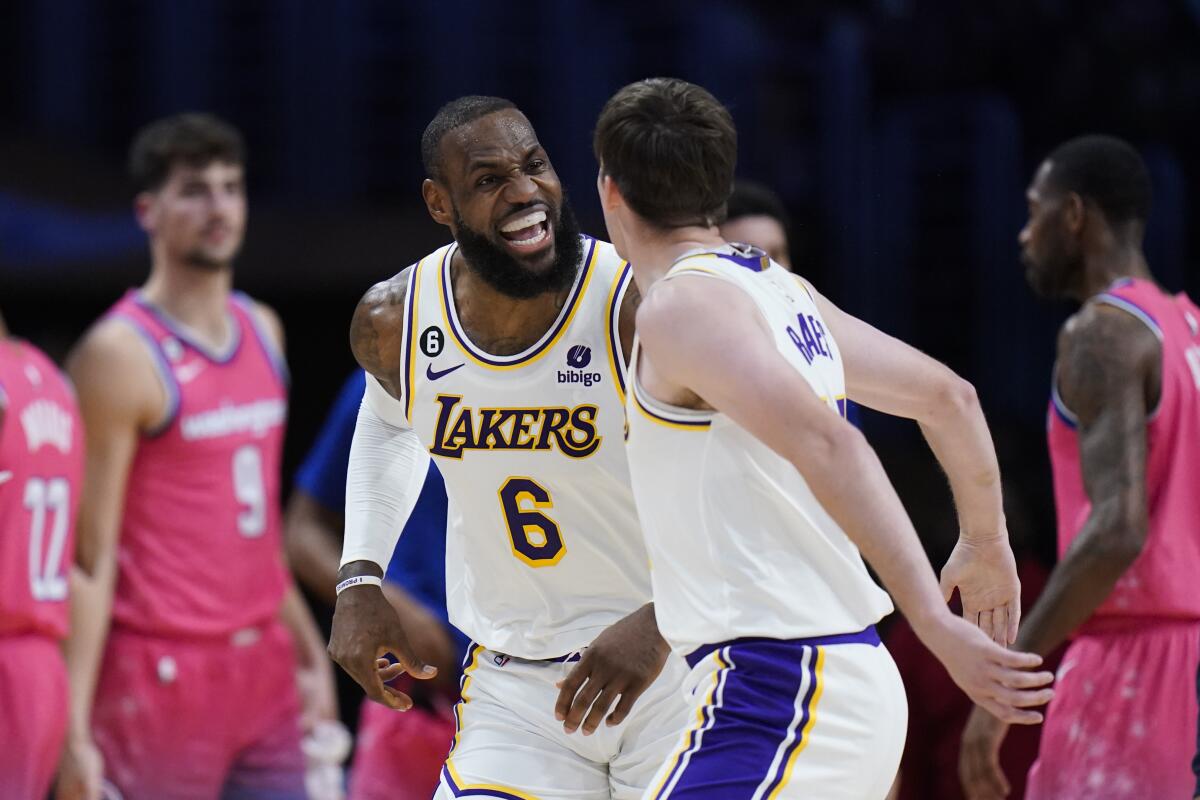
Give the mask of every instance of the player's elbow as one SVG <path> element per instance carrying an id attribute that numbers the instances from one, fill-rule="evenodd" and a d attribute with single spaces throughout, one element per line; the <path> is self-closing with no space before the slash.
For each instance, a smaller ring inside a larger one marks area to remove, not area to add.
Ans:
<path id="1" fill-rule="evenodd" d="M 958 418 L 971 416 L 979 412 L 980 404 L 977 392 L 973 384 L 947 369 L 937 388 L 936 408 L 941 409 L 941 413 L 948 412 Z"/>
<path id="2" fill-rule="evenodd" d="M 819 423 L 800 426 L 801 435 L 795 439 L 788 455 L 789 459 L 801 474 L 808 478 L 807 471 L 817 465 L 844 465 L 857 463 L 862 454 L 864 448 L 869 448 L 864 437 L 858 429 L 838 418 L 830 415 L 830 420 Z"/>
<path id="3" fill-rule="evenodd" d="M 1144 504 L 1121 498 L 1114 498 L 1097 506 L 1094 510 L 1100 517 L 1096 541 L 1096 555 L 1122 571 L 1130 566 L 1140 555 L 1145 546 L 1148 530 L 1148 517 Z"/>

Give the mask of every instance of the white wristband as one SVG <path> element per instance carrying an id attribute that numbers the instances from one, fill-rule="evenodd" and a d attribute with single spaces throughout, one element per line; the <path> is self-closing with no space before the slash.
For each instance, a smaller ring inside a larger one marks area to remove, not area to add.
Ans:
<path id="1" fill-rule="evenodd" d="M 361 575 L 346 579 L 337 584 L 335 588 L 335 594 L 339 595 L 346 589 L 354 586 L 363 585 L 369 585 L 382 586 L 382 578 L 371 575 Z"/>

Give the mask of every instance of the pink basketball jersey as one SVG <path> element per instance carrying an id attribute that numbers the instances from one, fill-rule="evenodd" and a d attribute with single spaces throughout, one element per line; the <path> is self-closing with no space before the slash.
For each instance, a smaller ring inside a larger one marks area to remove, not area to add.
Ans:
<path id="1" fill-rule="evenodd" d="M 144 338 L 169 397 L 168 415 L 159 428 L 142 436 L 128 476 L 118 554 L 118 577 L 113 610 L 115 626 L 159 636 L 217 636 L 262 623 L 277 614 L 287 583 L 282 551 L 280 512 L 280 467 L 286 412 L 286 367 L 272 340 L 260 327 L 250 299 L 235 293 L 227 306 L 235 335 L 225 353 L 213 353 L 135 291 L 130 291 L 108 314 L 130 325 Z"/>
<path id="2" fill-rule="evenodd" d="M 0 635 L 36 633 L 58 638 L 65 636 L 68 627 L 67 578 L 74 551 L 75 520 L 83 473 L 83 429 L 72 387 L 51 361 L 35 347 L 20 341 L 0 340 L 0 400 L 4 420 L 0 432 Z"/>
<path id="3" fill-rule="evenodd" d="M 1118 307 L 1144 322 L 1162 341 L 1162 385 L 1160 402 L 1147 419 L 1147 453 L 1146 486 L 1149 511 L 1148 537 L 1142 553 L 1116 584 L 1114 590 L 1083 629 L 1115 617 L 1140 617 L 1200 619 L 1200 593 L 1197 589 L 1197 577 L 1200 573 L 1200 309 L 1183 294 L 1170 296 L 1148 280 L 1123 279 L 1089 301 Z M 1053 473 L 1058 526 L 1058 551 L 1061 558 L 1084 525 L 1092 507 L 1083 487 L 1076 420 L 1054 389 L 1048 421 L 1048 437 Z"/>

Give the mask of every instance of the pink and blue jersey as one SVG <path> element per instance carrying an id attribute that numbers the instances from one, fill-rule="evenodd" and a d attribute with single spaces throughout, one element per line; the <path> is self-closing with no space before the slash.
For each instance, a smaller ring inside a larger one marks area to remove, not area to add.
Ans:
<path id="1" fill-rule="evenodd" d="M 128 476 L 118 555 L 119 572 L 113 610 L 114 627 L 154 636 L 185 637 L 221 636 L 266 622 L 276 615 L 288 583 L 282 552 L 280 501 L 280 466 L 286 414 L 287 369 L 274 342 L 262 328 L 250 299 L 235 292 L 227 306 L 233 334 L 224 352 L 212 352 L 138 293 L 131 290 L 107 315 L 132 326 L 145 341 L 169 399 L 165 419 L 141 438 Z"/>
<path id="2" fill-rule="evenodd" d="M 1089 301 L 1120 308 L 1145 323 L 1162 342 L 1162 398 L 1147 420 L 1148 448 L 1146 470 L 1149 528 L 1144 550 L 1081 631 L 1123 618 L 1200 619 L 1200 592 L 1196 588 L 1196 576 L 1200 574 L 1200 309 L 1183 294 L 1172 296 L 1147 280 L 1123 279 Z M 1058 553 L 1061 558 L 1083 527 L 1091 510 L 1081 474 L 1077 420 L 1054 390 L 1048 421 L 1048 439 L 1053 471 L 1058 528 Z"/>
<path id="3" fill-rule="evenodd" d="M 72 388 L 53 363 L 35 347 L 21 341 L 0 339 L 0 405 L 4 420 L 0 430 L 0 635 L 38 634 L 61 639 L 68 629 L 67 576 L 72 559 L 76 515 L 83 475 L 83 429 Z"/>

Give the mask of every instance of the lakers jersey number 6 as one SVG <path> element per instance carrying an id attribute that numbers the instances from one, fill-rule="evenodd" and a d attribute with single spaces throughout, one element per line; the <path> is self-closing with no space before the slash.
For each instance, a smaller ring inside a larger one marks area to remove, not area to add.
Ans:
<path id="1" fill-rule="evenodd" d="M 452 623 L 485 647 L 522 658 L 541 659 L 563 656 L 588 644 L 601 630 L 651 599 L 647 559 L 634 508 L 624 449 L 625 372 L 617 327 L 618 311 L 632 274 L 610 244 L 584 237 L 584 259 L 560 315 L 542 337 L 526 351 L 506 357 L 486 353 L 470 341 L 458 320 L 449 276 L 455 244 L 438 249 L 413 267 L 406 302 L 401 392 L 408 419 L 435 460 L 445 480 L 448 502 L 446 565 L 448 609 Z"/>

